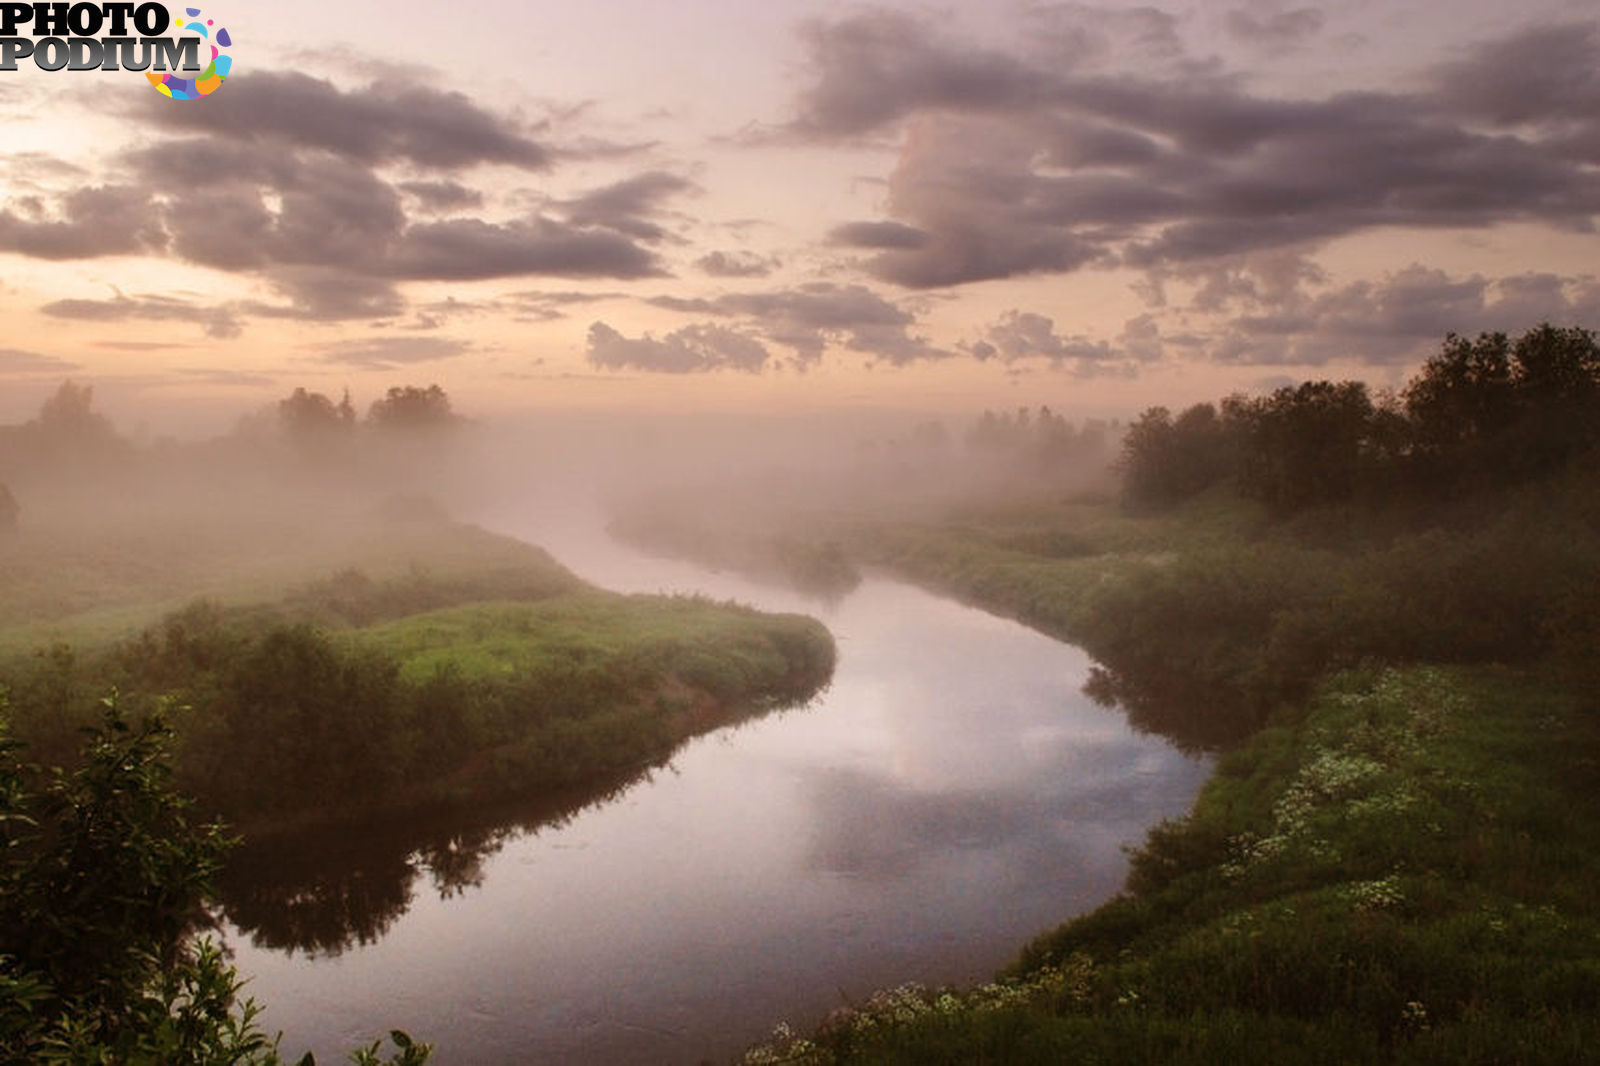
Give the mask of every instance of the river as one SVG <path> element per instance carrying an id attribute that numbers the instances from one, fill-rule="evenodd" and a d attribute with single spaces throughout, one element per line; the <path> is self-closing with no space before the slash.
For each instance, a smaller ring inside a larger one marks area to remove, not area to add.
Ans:
<path id="1" fill-rule="evenodd" d="M 485 516 L 486 525 L 543 545 L 584 578 L 619 591 L 689 591 L 819 616 L 838 639 L 838 668 L 830 688 L 810 704 L 691 740 L 661 769 L 571 816 L 541 825 L 526 816 L 472 838 L 491 840 L 444 877 L 453 848 L 367 859 L 365 840 L 275 860 L 339 864 L 339 893 L 383 897 L 382 917 L 353 934 L 273 948 L 226 922 L 224 932 L 287 1055 L 311 1049 L 325 1063 L 397 1026 L 436 1044 L 438 1066 L 724 1063 L 784 1020 L 803 1028 L 880 987 L 986 980 L 1033 935 L 1115 894 L 1126 872 L 1124 849 L 1152 824 L 1187 810 L 1210 766 L 1127 726 L 1121 714 L 1096 706 L 1080 691 L 1090 664 L 1082 650 L 902 583 L 873 576 L 836 604 L 631 550 L 605 537 L 597 520 L 550 517 L 528 508 Z"/>

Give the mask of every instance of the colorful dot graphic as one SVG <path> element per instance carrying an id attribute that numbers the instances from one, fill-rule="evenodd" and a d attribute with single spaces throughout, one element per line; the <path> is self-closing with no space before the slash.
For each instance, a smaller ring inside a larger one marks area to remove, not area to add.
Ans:
<path id="1" fill-rule="evenodd" d="M 175 100 L 190 101 L 209 95 L 219 89 L 231 72 L 232 57 L 224 53 L 233 43 L 226 28 L 216 28 L 213 33 L 214 19 L 200 20 L 201 8 L 185 8 L 186 18 L 173 19 L 174 26 L 199 35 L 210 46 L 211 62 L 196 78 L 186 79 L 173 72 L 148 71 L 145 76 L 159 92 Z"/>

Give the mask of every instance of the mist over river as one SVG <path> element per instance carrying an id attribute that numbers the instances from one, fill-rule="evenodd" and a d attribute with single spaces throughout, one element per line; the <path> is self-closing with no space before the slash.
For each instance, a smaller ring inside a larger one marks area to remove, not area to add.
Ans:
<path id="1" fill-rule="evenodd" d="M 440 876 L 451 852 L 410 855 L 412 869 L 369 871 L 364 839 L 322 851 L 342 889 L 382 884 L 390 896 L 383 918 L 313 950 L 260 947 L 236 925 L 224 925 L 249 993 L 270 1006 L 263 1020 L 292 1056 L 309 1047 L 325 1063 L 397 1026 L 436 1044 L 438 1064 L 724 1062 L 786 1020 L 802 1027 L 884 985 L 984 981 L 1035 934 L 1115 894 L 1126 872 L 1123 849 L 1159 819 L 1184 813 L 1210 768 L 1155 737 L 1134 734 L 1120 713 L 1095 706 L 1080 690 L 1090 665 L 1086 654 L 1016 624 L 876 575 L 836 603 L 634 551 L 608 538 L 598 512 L 513 504 L 476 517 L 488 527 L 542 545 L 586 580 L 620 591 L 696 593 L 820 617 L 838 639 L 838 667 L 831 686 L 813 702 L 691 740 L 663 767 L 564 820 L 479 832 L 491 841 L 460 876 Z"/>

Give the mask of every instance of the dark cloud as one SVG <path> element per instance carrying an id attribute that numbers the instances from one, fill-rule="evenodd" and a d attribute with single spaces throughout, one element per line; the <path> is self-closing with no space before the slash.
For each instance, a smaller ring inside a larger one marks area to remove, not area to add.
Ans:
<path id="1" fill-rule="evenodd" d="M 587 358 L 592 365 L 608 369 L 634 369 L 667 373 L 703 372 L 724 369 L 758 372 L 769 364 L 769 352 L 756 338 L 742 332 L 713 324 L 696 324 L 671 332 L 658 340 L 647 334 L 635 339 L 629 339 L 605 323 L 597 321 L 590 326 L 587 341 Z"/>
<path id="2" fill-rule="evenodd" d="M 57 260 L 141 253 L 159 250 L 166 241 L 160 227 L 152 222 L 152 206 L 148 192 L 131 186 L 84 187 L 61 196 L 55 212 L 46 215 L 37 201 L 25 204 L 22 213 L 12 209 L 0 210 L 0 250 L 46 259 Z"/>
<path id="3" fill-rule="evenodd" d="M 695 265 L 703 272 L 713 277 L 734 278 L 758 278 L 768 276 L 778 264 L 774 259 L 746 252 L 728 252 L 717 250 L 702 256 L 695 261 Z"/>
<path id="4" fill-rule="evenodd" d="M 1581 22 L 1531 27 L 1472 48 L 1463 58 L 1442 65 L 1432 73 L 1432 87 L 1442 108 L 1504 127 L 1528 123 L 1541 127 L 1556 119 L 1592 124 L 1600 113 L 1600 23 Z"/>
<path id="5" fill-rule="evenodd" d="M 449 338 L 426 336 L 384 336 L 375 338 L 333 342 L 317 346 L 323 361 L 380 370 L 457 357 L 472 346 L 467 342 Z"/>
<path id="6" fill-rule="evenodd" d="M 1227 11 L 1224 20 L 1225 29 L 1235 38 L 1255 46 L 1279 50 L 1297 45 L 1320 32 L 1326 21 L 1323 11 L 1312 7 L 1284 10 L 1273 5 L 1259 3 Z"/>
<path id="7" fill-rule="evenodd" d="M 81 368 L 79 364 L 60 359 L 56 357 L 30 351 L 11 348 L 0 348 L 0 374 L 9 375 L 52 374 L 74 371 Z"/>
<path id="8" fill-rule="evenodd" d="M 1064 335 L 1057 332 L 1052 318 L 1036 313 L 1013 310 L 1007 312 L 985 330 L 983 339 L 964 347 L 967 352 L 980 360 L 997 359 L 1009 365 L 1037 361 L 1048 363 L 1052 369 L 1069 371 L 1081 377 L 1109 375 L 1130 376 L 1137 372 L 1137 364 L 1160 357 L 1159 328 L 1150 316 L 1141 316 L 1127 323 L 1118 344 L 1081 335 Z"/>
<path id="9" fill-rule="evenodd" d="M 862 286 L 817 282 L 783 290 L 723 295 L 711 302 L 720 313 L 743 316 L 771 340 L 793 349 L 803 365 L 818 361 L 830 342 L 896 365 L 948 354 L 909 332 L 915 321 L 913 315 Z"/>
<path id="10" fill-rule="evenodd" d="M 456 219 L 411 225 L 397 242 L 390 259 L 379 267 L 391 276 L 404 279 L 471 280 L 538 274 L 568 277 L 643 278 L 665 274 L 655 255 L 613 229 L 578 226 L 544 217 L 534 217 L 505 223 L 491 223 L 476 219 Z"/>
<path id="11" fill-rule="evenodd" d="M 390 317 L 403 313 L 406 304 L 390 281 L 330 267 L 298 264 L 274 266 L 263 273 L 270 286 L 290 301 L 285 305 L 270 305 L 253 301 L 242 308 L 257 316 L 327 322 Z"/>
<path id="12" fill-rule="evenodd" d="M 948 107 L 964 109 L 1012 109 L 1033 105 L 1049 95 L 1052 79 L 1002 53 L 971 47 L 945 47 L 934 44 L 925 23 L 905 13 L 878 11 L 837 21 L 807 23 L 800 32 L 817 77 L 802 97 L 794 130 L 812 136 L 849 136 L 870 133 L 918 109 Z"/>
<path id="13" fill-rule="evenodd" d="M 653 297 L 647 300 L 651 305 L 680 312 L 737 318 L 745 331 L 793 351 L 796 366 L 804 367 L 818 362 L 832 344 L 896 365 L 927 359 L 941 358 L 952 354 L 911 333 L 915 316 L 863 286 L 816 282 L 785 289 L 725 294 L 714 298 Z"/>
<path id="14" fill-rule="evenodd" d="M 596 226 L 614 230 L 640 240 L 655 241 L 666 237 L 666 231 L 652 218 L 660 213 L 664 200 L 697 187 L 684 177 L 661 171 L 649 171 L 591 191 L 571 200 L 560 202 L 569 224 L 586 227 Z"/>
<path id="15" fill-rule="evenodd" d="M 829 232 L 829 243 L 855 248 L 878 250 L 915 250 L 924 247 L 929 242 L 929 235 L 922 230 L 895 221 L 857 221 L 839 225 Z"/>
<path id="16" fill-rule="evenodd" d="M 1450 331 L 1468 335 L 1484 331 L 1521 332 L 1540 324 L 1575 325 L 1600 321 L 1600 281 L 1535 273 L 1492 279 L 1477 275 L 1458 277 L 1437 269 L 1415 265 L 1373 281 L 1357 281 L 1284 301 L 1282 306 L 1232 318 L 1206 343 L 1206 353 L 1218 361 L 1269 365 L 1322 364 L 1336 359 L 1377 364 L 1405 364 L 1425 355 Z"/>
<path id="17" fill-rule="evenodd" d="M 425 210 L 441 213 L 465 208 L 482 206 L 484 199 L 480 192 L 454 181 L 419 181 L 401 182 L 396 186 L 399 190 L 415 198 Z"/>
<path id="18" fill-rule="evenodd" d="M 833 242 L 877 252 L 863 263 L 879 279 L 919 288 L 1104 265 L 1153 269 L 1308 246 L 1377 228 L 1480 227 L 1522 220 L 1587 232 L 1600 208 L 1600 173 L 1583 160 L 1600 157 L 1600 32 L 1590 25 L 1522 34 L 1487 44 L 1416 92 L 1346 93 L 1302 100 L 1250 93 L 1236 77 L 1202 67 L 1110 74 L 1094 69 L 1059 43 L 1003 54 L 941 37 L 928 23 L 903 15 L 874 14 L 806 28 L 813 82 L 802 97 L 793 130 L 815 139 L 903 131 L 903 150 L 889 181 L 888 219 L 835 229 Z M 1309 7 L 1270 18 L 1271 8 L 1251 8 L 1251 29 L 1266 34 L 1298 32 L 1317 20 Z M 1151 48 L 1164 31 L 1151 22 Z"/>
<path id="19" fill-rule="evenodd" d="M 174 252 L 185 259 L 224 270 L 259 272 L 291 297 L 293 306 L 279 313 L 327 320 L 395 314 L 402 304 L 392 287 L 395 280 L 470 280 L 538 274 L 555 276 L 633 278 L 664 274 L 655 255 L 620 231 L 622 213 L 647 208 L 668 186 L 653 172 L 636 186 L 585 202 L 596 217 L 609 208 L 618 215 L 610 227 L 531 215 L 498 223 L 470 217 L 414 222 L 406 214 L 400 190 L 427 197 L 434 204 L 459 201 L 476 194 L 452 181 L 390 185 L 364 163 L 321 151 L 270 151 L 262 147 L 207 140 L 179 142 L 171 152 L 155 146 L 130 154 L 129 162 L 151 185 L 175 198 L 166 220 Z M 179 200 L 175 190 L 188 183 Z"/>
<path id="20" fill-rule="evenodd" d="M 168 321 L 199 324 L 208 336 L 221 339 L 238 336 L 243 330 L 235 309 L 228 306 L 206 306 L 184 299 L 162 295 L 142 295 L 130 297 L 119 292 L 113 299 L 62 299 L 45 304 L 40 309 L 42 313 L 53 317 L 93 322 L 154 321 Z"/>
<path id="21" fill-rule="evenodd" d="M 491 162 L 535 170 L 550 165 L 549 151 L 524 135 L 514 122 L 485 110 L 460 93 L 443 91 L 393 76 L 362 88 L 344 91 L 327 81 L 296 72 L 252 71 L 249 77 L 230 82 L 229 92 L 208 100 L 205 108 L 177 108 L 148 102 L 140 116 L 157 127 L 203 133 L 227 140 L 278 142 L 297 148 L 315 148 L 367 164 L 405 162 L 447 170 Z"/>

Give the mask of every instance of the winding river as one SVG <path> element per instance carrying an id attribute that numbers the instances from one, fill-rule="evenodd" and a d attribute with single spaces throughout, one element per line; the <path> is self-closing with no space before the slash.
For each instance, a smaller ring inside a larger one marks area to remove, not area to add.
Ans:
<path id="1" fill-rule="evenodd" d="M 688 591 L 820 616 L 838 638 L 838 668 L 831 687 L 811 704 L 694 739 L 665 766 L 564 818 L 526 812 L 417 844 L 345 839 L 266 859 L 264 870 L 316 865 L 313 881 L 278 894 L 273 932 L 223 925 L 251 994 L 269 1005 L 263 1024 L 285 1032 L 283 1051 L 338 1063 L 346 1050 L 398 1026 L 438 1045 L 437 1064 L 688 1064 L 727 1061 L 783 1020 L 802 1027 L 880 987 L 986 980 L 1031 936 L 1115 894 L 1125 873 L 1124 845 L 1137 842 L 1151 823 L 1187 810 L 1209 767 L 1155 737 L 1140 735 L 1079 692 L 1090 663 L 1081 650 L 904 584 L 871 576 L 837 604 L 626 549 L 602 534 L 599 520 L 555 519 L 528 509 L 484 516 L 484 524 L 542 545 L 586 579 L 622 591 Z M 306 897 L 335 898 L 343 923 L 309 932 L 291 905 Z"/>

